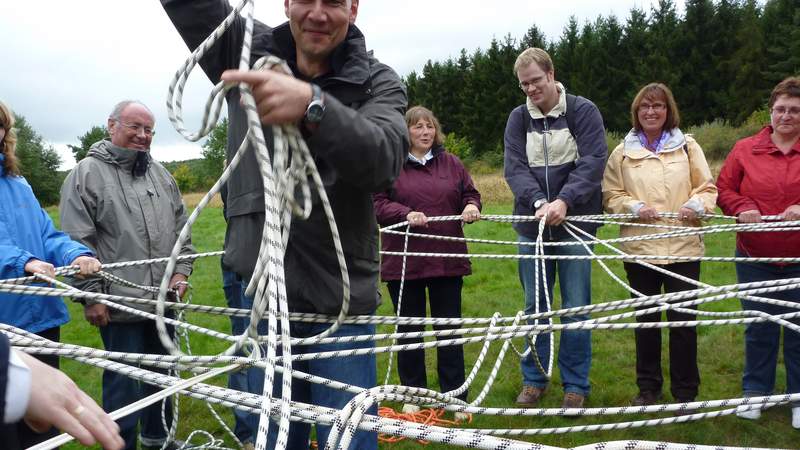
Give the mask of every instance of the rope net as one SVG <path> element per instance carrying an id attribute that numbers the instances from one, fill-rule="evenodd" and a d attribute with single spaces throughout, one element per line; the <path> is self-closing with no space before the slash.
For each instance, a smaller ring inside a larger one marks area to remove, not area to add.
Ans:
<path id="1" fill-rule="evenodd" d="M 248 119 L 248 135 L 217 182 L 194 209 L 168 258 L 105 264 L 100 275 L 108 282 L 137 287 L 145 294 L 158 292 L 156 300 L 81 291 L 59 280 L 41 275 L 0 281 L 0 291 L 17 294 L 71 297 L 77 300 L 89 300 L 154 321 L 169 355 L 119 353 L 67 343 L 56 343 L 2 323 L 0 329 L 17 349 L 36 355 L 57 355 L 91 366 L 120 373 L 162 389 L 157 393 L 111 414 L 116 419 L 174 395 L 174 419 L 168 439 L 176 437 L 179 395 L 204 402 L 233 441 L 242 446 L 211 405 L 261 414 L 256 448 L 264 450 L 269 427 L 278 427 L 277 448 L 286 448 L 289 421 L 333 425 L 325 449 L 347 449 L 356 430 L 373 431 L 390 440 L 401 438 L 459 447 L 489 449 L 560 449 L 529 441 L 537 436 L 654 427 L 708 419 L 800 401 L 800 393 L 638 406 L 617 406 L 582 408 L 519 408 L 509 403 L 497 407 L 485 406 L 487 398 L 509 371 L 519 371 L 517 357 L 527 357 L 531 349 L 521 351 L 514 343 L 573 330 L 619 331 L 646 328 L 736 326 L 770 321 L 797 333 L 798 303 L 769 299 L 770 293 L 800 288 L 799 278 L 714 286 L 669 273 L 697 287 L 691 291 L 649 296 L 633 291 L 607 264 L 631 260 L 657 271 L 665 271 L 647 261 L 762 262 L 798 263 L 800 258 L 770 258 L 646 256 L 628 256 L 615 246 L 625 242 L 686 236 L 709 236 L 722 233 L 800 231 L 800 222 L 777 221 L 776 216 L 761 224 L 737 224 L 729 217 L 713 216 L 714 224 L 698 227 L 635 224 L 629 215 L 570 216 L 564 226 L 576 241 L 572 243 L 543 242 L 541 230 L 533 254 L 516 254 L 520 242 L 478 238 L 458 238 L 411 233 L 406 221 L 380 230 L 384 234 L 399 234 L 408 239 L 464 240 L 473 248 L 491 246 L 499 253 L 454 254 L 385 252 L 404 257 L 404 267 L 420 257 L 508 260 L 533 259 L 542 271 L 546 260 L 589 259 L 634 297 L 607 301 L 594 298 L 592 304 L 576 308 L 536 310 L 531 314 L 513 310 L 524 305 L 518 300 L 508 300 L 509 311 L 497 311 L 491 317 L 439 318 L 349 315 L 349 279 L 332 210 L 311 154 L 296 126 L 273 126 L 272 153 L 268 149 L 249 86 L 216 85 L 210 94 L 200 131 L 192 133 L 183 125 L 181 101 L 185 81 L 199 60 L 241 13 L 246 22 L 240 69 L 290 71 L 283 61 L 269 55 L 250 65 L 254 0 L 244 0 L 187 59 L 170 83 L 167 105 L 173 126 L 191 142 L 209 133 L 218 119 L 226 91 L 239 88 Z M 202 303 L 202 293 L 195 292 L 184 301 L 167 301 L 168 283 L 178 260 L 221 257 L 222 251 L 180 257 L 179 251 L 204 208 L 236 169 L 243 153 L 255 151 L 264 187 L 265 219 L 258 262 L 246 293 L 254 298 L 251 311 Z M 312 188 L 322 200 L 342 274 L 342 308 L 337 317 L 289 312 L 282 263 L 292 221 L 308 218 Z M 466 344 L 478 351 L 463 385 L 450 393 L 390 384 L 392 354 L 398 351 Z M 379 354 L 388 360 L 385 381 L 369 390 L 302 372 L 292 367 L 292 362 L 334 358 L 345 364 L 350 356 Z M 290 400 L 292 380 L 301 380 L 351 392 L 354 397 L 343 410 Z M 209 382 L 212 378 L 249 367 L 265 369 L 264 389 L 261 395 L 228 389 Z M 597 239 L 574 225 L 582 222 L 651 227 L 652 233 L 629 238 Z M 718 449 L 734 447 L 628 440 L 582 445 L 579 449 Z M 250 318 L 250 326 L 241 336 L 186 321 L 185 313 Z M 126 280 L 113 273 L 116 268 L 157 263 L 167 267 L 160 286 L 139 286 L 140 280 Z M 717 304 L 739 298 L 793 309 L 789 314 L 771 315 L 755 311 L 718 311 Z M 367 414 L 370 406 L 391 402 L 435 409 L 421 421 L 383 409 L 380 415 Z M 371 342 L 374 347 L 321 353 L 292 353 L 292 345 Z M 479 428 L 482 416 L 532 417 L 525 427 L 498 429 Z M 698 316 L 698 320 L 636 323 L 635 317 L 668 310 L 687 311 Z M 294 339 L 288 333 L 290 321 L 330 324 L 322 334 Z M 383 333 L 342 337 L 331 336 L 342 324 L 372 324 L 382 326 Z M 191 448 L 225 448 L 221 438 L 197 429 L 186 438 Z M 218 354 L 192 355 L 189 335 L 224 344 L 227 348 Z M 591 423 L 537 429 L 538 419 L 554 416 L 580 417 Z M 544 254 L 545 247 L 559 245 L 584 246 L 586 256 L 556 256 Z M 448 325 L 453 329 L 403 333 L 396 330 L 399 325 Z M 534 219 L 525 216 L 487 215 L 480 219 L 506 225 Z M 541 371 L 553 377 L 553 349 L 547 362 L 531 354 Z M 70 440 L 64 434 L 33 448 L 53 448 Z M 557 324 L 554 319 L 589 314 L 589 320 Z M 478 394 L 468 403 L 456 397 L 468 389 Z M 421 344 L 397 344 L 399 339 L 424 338 Z M 460 220 L 460 216 L 430 217 L 432 222 Z M 60 267 L 57 276 L 71 276 L 77 269 Z M 273 396 L 276 375 L 283 375 L 278 394 Z M 269 333 L 259 334 L 257 325 L 266 321 Z M 150 306 L 154 314 L 124 304 Z M 174 339 L 167 331 L 168 324 L 176 329 Z M 147 368 L 171 369 L 168 375 Z M 618 419 L 646 414 L 648 418 Z M 520 291 L 507 294 L 518 299 Z M 451 415 L 463 420 L 444 420 Z"/>

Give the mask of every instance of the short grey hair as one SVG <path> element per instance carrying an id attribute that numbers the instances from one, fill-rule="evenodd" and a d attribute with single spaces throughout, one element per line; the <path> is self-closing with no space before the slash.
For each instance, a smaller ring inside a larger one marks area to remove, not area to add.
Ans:
<path id="1" fill-rule="evenodd" d="M 148 111 L 153 118 L 155 117 L 151 110 L 144 104 L 140 101 L 136 100 L 123 100 L 116 104 L 113 109 L 109 117 L 115 121 L 119 121 L 123 110 L 130 105 L 135 104 L 141 105 L 143 107 Z"/>

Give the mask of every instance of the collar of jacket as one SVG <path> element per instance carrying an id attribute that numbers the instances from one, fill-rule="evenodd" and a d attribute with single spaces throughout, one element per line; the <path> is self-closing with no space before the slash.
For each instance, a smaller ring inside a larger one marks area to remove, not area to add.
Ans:
<path id="1" fill-rule="evenodd" d="M 624 139 L 624 156 L 633 159 L 643 159 L 651 157 L 657 157 L 657 155 L 642 145 L 635 129 L 631 129 Z M 670 131 L 663 148 L 659 153 L 661 154 L 679 150 L 686 144 L 686 137 L 679 128 L 675 128 Z"/>
<path id="2" fill-rule="evenodd" d="M 5 154 L 4 152 L 0 152 L 0 177 L 4 177 L 6 175 L 5 162 Z"/>
<path id="3" fill-rule="evenodd" d="M 559 102 L 547 113 L 546 117 L 556 118 L 566 114 L 566 90 L 560 82 L 555 82 L 559 93 Z M 538 107 L 532 102 L 530 98 L 526 96 L 526 103 L 529 113 L 533 119 L 543 119 L 545 116 Z"/>
<path id="4" fill-rule="evenodd" d="M 333 52 L 330 58 L 330 71 L 316 80 L 323 87 L 328 81 L 336 81 L 360 85 L 366 83 L 370 76 L 369 63 L 369 55 L 366 49 L 364 34 L 354 25 L 350 25 L 345 39 Z M 272 39 L 267 39 L 265 44 L 269 52 L 287 61 L 294 74 L 301 75 L 297 67 L 296 47 L 288 22 L 275 27 L 272 31 Z M 269 33 L 265 37 L 269 37 Z"/>
<path id="5" fill-rule="evenodd" d="M 444 149 L 443 145 L 439 145 L 431 148 L 432 156 L 430 161 L 434 161 L 440 154 L 444 153 L 445 149 Z M 405 163 L 410 165 L 413 167 L 423 167 L 423 165 L 416 161 L 407 158 Z"/>
<path id="6" fill-rule="evenodd" d="M 753 154 L 761 154 L 777 152 L 782 152 L 774 143 L 771 138 L 771 134 L 775 131 L 771 125 L 767 125 L 757 134 L 751 150 Z M 797 140 L 790 150 L 795 152 L 800 153 L 800 139 Z"/>
<path id="7" fill-rule="evenodd" d="M 137 157 L 139 150 L 126 149 L 112 144 L 107 138 L 92 145 L 86 157 L 93 157 L 109 164 L 115 165 L 127 172 L 131 172 Z M 149 164 L 151 157 L 148 150 L 146 152 L 148 163 Z"/>

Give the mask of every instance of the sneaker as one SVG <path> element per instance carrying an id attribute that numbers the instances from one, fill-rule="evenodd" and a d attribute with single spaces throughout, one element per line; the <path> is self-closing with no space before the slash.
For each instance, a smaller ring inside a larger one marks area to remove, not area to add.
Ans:
<path id="1" fill-rule="evenodd" d="M 747 406 L 741 405 L 737 407 L 736 416 L 743 419 L 752 420 L 758 420 L 761 416 L 761 410 L 758 406 L 748 405 L 753 409 L 743 409 Z"/>
<path id="2" fill-rule="evenodd" d="M 414 414 L 418 413 L 421 409 L 418 405 L 412 404 L 404 404 L 402 410 L 403 414 Z"/>
<path id="3" fill-rule="evenodd" d="M 566 392 L 562 404 L 562 408 L 580 409 L 584 408 L 585 396 L 574 392 Z M 568 413 L 565 415 L 579 415 L 576 413 Z"/>
<path id="4" fill-rule="evenodd" d="M 683 416 L 691 415 L 696 413 L 699 411 L 695 408 L 684 407 L 673 412 L 674 416 L 678 417 Z M 676 398 L 676 403 L 688 403 L 696 401 L 694 398 Z"/>
<path id="5" fill-rule="evenodd" d="M 800 429 L 800 407 L 793 407 L 792 410 L 792 427 L 796 429 Z"/>
<path id="6" fill-rule="evenodd" d="M 544 394 L 546 389 L 534 386 L 524 385 L 521 392 L 516 399 L 516 403 L 520 405 L 531 407 L 536 406 L 539 402 L 541 398 Z"/>
<path id="7" fill-rule="evenodd" d="M 631 401 L 631 405 L 637 407 L 655 405 L 661 398 L 661 392 L 651 391 L 640 391 L 638 395 Z"/>

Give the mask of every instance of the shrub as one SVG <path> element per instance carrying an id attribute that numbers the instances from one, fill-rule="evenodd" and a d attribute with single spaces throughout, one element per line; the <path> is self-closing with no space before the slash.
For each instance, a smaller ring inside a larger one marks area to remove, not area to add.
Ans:
<path id="1" fill-rule="evenodd" d="M 614 148 L 622 142 L 625 136 L 625 133 L 614 131 L 606 130 L 605 136 L 609 154 L 614 150 Z"/>
<path id="2" fill-rule="evenodd" d="M 180 164 L 172 174 L 178 186 L 182 193 L 193 192 L 198 188 L 199 181 L 197 176 L 193 173 L 187 164 Z"/>
<path id="3" fill-rule="evenodd" d="M 444 143 L 443 144 L 447 151 L 459 157 L 460 160 L 467 161 L 473 159 L 474 153 L 471 142 L 465 137 L 459 137 L 453 132 L 452 132 L 445 135 Z"/>
<path id="4" fill-rule="evenodd" d="M 763 108 L 753 112 L 745 121 L 740 128 L 740 134 L 742 137 L 752 135 L 756 133 L 766 125 L 770 123 L 770 113 L 768 108 Z"/>
<path id="5" fill-rule="evenodd" d="M 720 161 L 724 160 L 736 141 L 743 137 L 740 130 L 731 126 L 722 120 L 717 120 L 698 126 L 694 126 L 687 129 L 686 132 L 694 137 L 703 149 L 707 160 L 712 161 Z"/>

